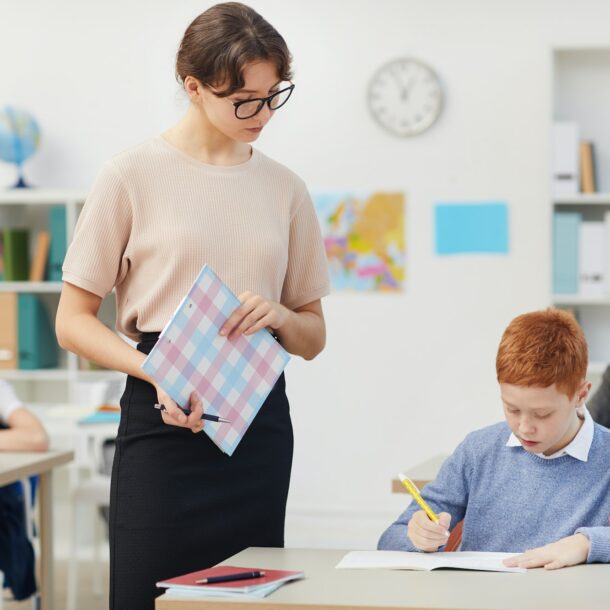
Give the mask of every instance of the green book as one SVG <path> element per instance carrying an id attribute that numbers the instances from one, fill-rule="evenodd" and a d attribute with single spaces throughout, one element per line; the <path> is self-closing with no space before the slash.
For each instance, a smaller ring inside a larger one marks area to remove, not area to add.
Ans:
<path id="1" fill-rule="evenodd" d="M 3 231 L 3 249 L 4 271 L 4 277 L 6 281 L 27 281 L 29 278 L 29 232 L 27 229 L 5 228 Z"/>
<path id="2" fill-rule="evenodd" d="M 18 336 L 19 368 L 29 370 L 57 367 L 58 362 L 58 346 L 48 312 L 40 298 L 32 294 L 19 294 L 18 299 Z"/>
<path id="3" fill-rule="evenodd" d="M 50 242 L 46 276 L 49 281 L 62 281 L 62 267 L 66 252 L 67 246 L 66 221 L 66 208 L 63 206 L 55 206 L 50 208 L 49 213 Z"/>

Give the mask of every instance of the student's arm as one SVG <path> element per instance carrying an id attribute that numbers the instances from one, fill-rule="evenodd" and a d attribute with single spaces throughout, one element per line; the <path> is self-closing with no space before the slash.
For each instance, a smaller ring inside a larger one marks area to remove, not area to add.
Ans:
<path id="1" fill-rule="evenodd" d="M 48 437 L 42 425 L 36 416 L 23 407 L 18 407 L 12 411 L 7 420 L 8 428 L 0 430 L 0 450 L 7 451 L 46 451 L 48 448 Z"/>
<path id="2" fill-rule="evenodd" d="M 447 526 L 451 521 L 454 525 L 463 519 L 468 501 L 470 473 L 471 469 L 467 455 L 467 447 L 468 439 L 465 439 L 454 452 L 443 464 L 435 480 L 427 485 L 422 491 L 422 496 L 432 509 Z M 409 523 L 424 518 L 429 521 L 416 502 L 412 501 L 410 505 L 382 535 L 378 543 L 378 549 L 386 550 L 416 551 L 421 550 L 421 540 L 415 536 L 418 547 L 411 538 L 411 531 L 417 523 Z M 439 531 L 439 540 L 447 539 L 441 532 L 444 528 L 430 521 L 430 525 Z M 427 550 L 436 550 L 443 545 L 439 543 L 436 548 Z"/>
<path id="3" fill-rule="evenodd" d="M 56 334 L 61 347 L 80 355 L 110 369 L 118 370 L 151 383 L 156 389 L 159 402 L 165 405 L 167 412 L 162 412 L 161 416 L 164 422 L 170 425 L 190 428 L 194 433 L 202 430 L 201 416 L 203 411 L 200 400 L 192 404 L 192 413 L 187 417 L 174 402 L 140 367 L 146 356 L 128 344 L 99 320 L 97 315 L 102 299 L 95 294 L 64 281 L 56 318 Z"/>

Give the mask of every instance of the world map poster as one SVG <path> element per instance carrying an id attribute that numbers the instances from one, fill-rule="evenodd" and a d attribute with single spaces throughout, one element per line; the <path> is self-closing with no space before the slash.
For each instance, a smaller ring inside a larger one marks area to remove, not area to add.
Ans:
<path id="1" fill-rule="evenodd" d="M 328 260 L 332 287 L 337 290 L 397 292 L 403 290 L 405 281 L 405 197 L 402 192 L 376 192 L 358 195 L 346 193 L 316 193 L 313 198 L 321 228 Z"/>

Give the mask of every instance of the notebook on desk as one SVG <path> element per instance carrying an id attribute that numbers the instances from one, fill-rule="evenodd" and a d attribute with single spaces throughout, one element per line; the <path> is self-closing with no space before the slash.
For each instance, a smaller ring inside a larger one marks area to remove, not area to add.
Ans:
<path id="1" fill-rule="evenodd" d="M 205 412 L 227 419 L 232 423 L 205 422 L 203 430 L 223 452 L 231 456 L 289 361 L 289 355 L 265 328 L 251 335 L 228 338 L 219 334 L 221 327 L 241 302 L 216 275 L 208 265 L 204 265 L 194 283 L 161 333 L 157 342 L 141 366 L 179 406 L 187 405 L 192 391 L 201 397 Z"/>
<path id="2" fill-rule="evenodd" d="M 300 571 L 276 570 L 264 569 L 265 575 L 257 578 L 210 584 L 197 584 L 196 581 L 214 576 L 222 576 L 235 573 L 256 571 L 262 568 L 222 565 L 157 582 L 156 587 L 167 588 L 168 594 L 192 597 L 265 597 L 284 584 L 293 580 L 304 578 L 304 573 Z"/>
<path id="3" fill-rule="evenodd" d="M 447 568 L 486 571 L 511 572 L 527 572 L 522 568 L 511 568 L 504 566 L 503 560 L 509 557 L 513 557 L 516 553 L 466 552 L 439 552 L 429 553 L 398 551 L 354 551 L 346 554 L 335 568 L 344 569 L 395 569 L 418 570 L 432 570 L 442 568 Z"/>

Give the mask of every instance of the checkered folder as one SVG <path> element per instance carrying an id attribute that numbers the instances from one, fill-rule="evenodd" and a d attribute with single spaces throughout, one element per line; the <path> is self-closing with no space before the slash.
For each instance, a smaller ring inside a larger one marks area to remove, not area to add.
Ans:
<path id="1" fill-rule="evenodd" d="M 196 391 L 201 398 L 206 412 L 227 419 L 232 423 L 205 422 L 204 431 L 223 452 L 232 455 L 288 362 L 289 355 L 267 330 L 263 329 L 252 335 L 241 335 L 235 339 L 229 339 L 218 334 L 222 325 L 240 304 L 239 300 L 215 274 L 208 265 L 204 265 L 193 285 L 161 333 L 159 339 L 141 366 L 179 406 L 187 405 L 192 391 Z"/>

